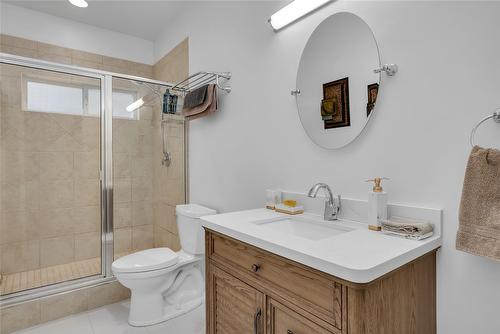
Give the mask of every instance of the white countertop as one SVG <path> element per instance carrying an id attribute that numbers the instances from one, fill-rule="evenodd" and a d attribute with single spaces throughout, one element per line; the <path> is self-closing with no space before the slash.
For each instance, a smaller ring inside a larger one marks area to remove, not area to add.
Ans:
<path id="1" fill-rule="evenodd" d="M 307 213 L 297 216 L 342 228 L 346 228 L 351 231 L 318 240 L 311 240 L 285 233 L 269 233 L 269 229 L 264 229 L 254 222 L 272 220 L 291 216 L 264 209 L 249 210 L 201 217 L 204 227 L 257 247 L 345 280 L 357 283 L 367 283 L 441 246 L 441 238 L 439 234 L 424 240 L 417 241 L 368 230 L 366 224 L 346 220 L 328 221 L 322 221 L 321 217 Z"/>

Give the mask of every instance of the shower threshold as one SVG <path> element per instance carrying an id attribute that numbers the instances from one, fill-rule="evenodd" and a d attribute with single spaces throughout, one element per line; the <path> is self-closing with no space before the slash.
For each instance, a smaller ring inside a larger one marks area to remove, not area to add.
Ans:
<path id="1" fill-rule="evenodd" d="M 54 284 L 81 278 L 88 277 L 101 274 L 101 257 L 94 258 L 57 265 L 45 267 L 38 269 L 1 275 L 0 288 L 0 296 Z M 116 258 L 127 255 L 127 253 L 117 254 Z"/>

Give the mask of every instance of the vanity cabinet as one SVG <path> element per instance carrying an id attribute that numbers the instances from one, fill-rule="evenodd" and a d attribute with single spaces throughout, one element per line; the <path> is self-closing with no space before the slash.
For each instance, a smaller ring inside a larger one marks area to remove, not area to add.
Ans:
<path id="1" fill-rule="evenodd" d="M 207 229 L 206 234 L 206 284 L 207 334 L 237 333 L 270 334 L 309 334 L 313 333 L 354 334 L 436 334 L 435 251 L 431 252 L 370 283 L 359 284 L 343 280 L 218 233 Z"/>

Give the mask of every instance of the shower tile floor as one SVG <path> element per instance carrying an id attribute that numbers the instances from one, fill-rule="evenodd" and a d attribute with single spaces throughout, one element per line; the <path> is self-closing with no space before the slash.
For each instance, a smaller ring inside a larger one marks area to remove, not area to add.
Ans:
<path id="1" fill-rule="evenodd" d="M 205 334 L 205 306 L 204 304 L 192 311 L 182 316 L 170 320 L 157 325 L 144 327 L 132 327 L 127 323 L 130 301 L 123 301 L 118 303 L 107 305 L 103 307 L 57 320 L 13 333 L 14 334 L 121 334 Z"/>
<path id="2" fill-rule="evenodd" d="M 97 275 L 101 273 L 101 258 L 93 258 L 91 259 L 77 261 L 65 264 L 46 267 L 34 270 L 2 275 L 0 283 L 0 295 L 4 295 L 30 289 L 80 278 Z M 116 259 L 129 253 L 120 253 L 115 256 Z"/>

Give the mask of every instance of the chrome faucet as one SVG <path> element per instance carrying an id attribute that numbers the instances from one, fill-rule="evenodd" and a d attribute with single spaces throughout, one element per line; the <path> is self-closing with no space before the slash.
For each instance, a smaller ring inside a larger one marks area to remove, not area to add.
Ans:
<path id="1" fill-rule="evenodd" d="M 340 210 L 341 203 L 339 194 L 335 199 L 330 188 L 327 184 L 323 183 L 317 183 L 310 189 L 308 193 L 308 197 L 315 198 L 317 194 L 320 189 L 325 189 L 328 198 L 325 202 L 324 220 L 337 220 L 338 218 L 337 216 Z"/>

